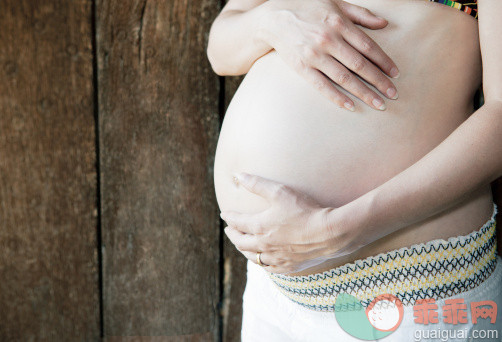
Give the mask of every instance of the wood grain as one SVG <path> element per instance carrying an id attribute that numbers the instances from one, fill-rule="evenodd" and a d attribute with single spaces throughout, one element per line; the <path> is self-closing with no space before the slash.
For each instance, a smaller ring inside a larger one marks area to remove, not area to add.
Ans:
<path id="1" fill-rule="evenodd" d="M 217 340 L 219 321 L 218 305 L 220 297 L 219 213 L 214 192 L 213 167 L 219 125 L 218 110 L 219 86 L 218 77 L 212 72 L 205 52 L 210 24 L 217 15 L 218 3 L 213 0 L 135 1 L 97 1 L 97 26 L 100 147 L 104 299 L 104 336 L 132 336 L 211 334 Z"/>
<path id="2" fill-rule="evenodd" d="M 118 336 L 107 337 L 103 339 L 103 342 L 206 342 L 213 341 L 213 333 L 209 332 L 210 333 L 200 334 L 183 335 L 173 336 L 130 336 L 126 337 Z"/>
<path id="3" fill-rule="evenodd" d="M 99 308 L 96 230 L 97 226 L 95 134 L 95 123 L 93 111 L 92 26 L 91 1 L 3 0 L 0 5 L 0 109 L 0 301 L 0 341 L 48 341 L 99 340 Z"/>

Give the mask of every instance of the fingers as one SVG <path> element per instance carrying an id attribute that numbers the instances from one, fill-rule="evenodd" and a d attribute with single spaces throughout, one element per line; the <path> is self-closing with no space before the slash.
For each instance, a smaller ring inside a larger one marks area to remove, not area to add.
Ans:
<path id="1" fill-rule="evenodd" d="M 286 262 L 272 253 L 260 253 L 260 260 L 263 265 L 259 265 L 257 261 L 257 253 L 255 252 L 243 251 L 242 254 L 249 260 L 254 263 L 262 267 L 267 271 L 271 273 L 287 274 L 296 271 L 296 268 L 287 264 Z"/>
<path id="2" fill-rule="evenodd" d="M 389 23 L 385 19 L 377 16 L 367 9 L 362 7 L 345 2 L 340 2 L 339 5 L 343 12 L 353 23 L 372 29 L 380 29 L 385 27 Z"/>
<path id="3" fill-rule="evenodd" d="M 252 175 L 245 173 L 240 173 L 235 176 L 238 183 L 243 186 L 249 191 L 266 199 L 270 200 L 274 200 L 288 192 L 288 188 L 284 184 L 268 179 L 256 175 Z"/>
<path id="4" fill-rule="evenodd" d="M 241 253 L 248 259 L 254 263 L 259 265 L 258 263 L 257 254 L 256 252 L 242 251 Z M 263 267 L 271 266 L 269 259 L 269 254 L 267 253 L 261 253 L 260 256 L 260 260 L 261 262 Z"/>
<path id="5" fill-rule="evenodd" d="M 303 70 L 303 74 L 310 83 L 327 98 L 338 105 L 339 107 L 349 109 L 347 110 L 354 111 L 354 102 L 347 96 L 337 89 L 330 81 L 327 76 L 320 71 L 316 69 L 310 67 Z"/>
<path id="6" fill-rule="evenodd" d="M 335 54 L 339 57 L 336 59 L 356 74 L 371 84 L 383 94 L 391 99 L 397 99 L 398 96 L 396 88 L 389 78 L 385 76 L 383 72 L 351 46 L 346 44 L 336 47 L 332 45 L 330 53 L 334 56 Z M 365 85 L 366 91 L 370 89 Z"/>
<path id="7" fill-rule="evenodd" d="M 290 253 L 284 253 L 283 251 L 275 250 L 269 246 L 261 243 L 257 237 L 249 234 L 244 234 L 240 232 L 232 227 L 225 227 L 225 233 L 230 240 L 243 255 L 252 262 L 259 265 L 257 256 L 257 252 L 260 251 L 260 260 L 262 264 L 261 266 L 269 272 L 285 274 L 302 270 L 306 268 L 320 264 L 325 259 L 319 260 L 315 260 L 318 256 L 319 252 L 310 252 L 296 255 L 296 257 Z"/>
<path id="8" fill-rule="evenodd" d="M 343 38 L 358 51 L 365 56 L 389 76 L 395 78 L 399 77 L 399 72 L 397 67 L 390 57 L 383 51 L 379 45 L 375 42 L 360 29 L 348 20 L 345 24 L 346 25 L 346 29 L 342 31 Z"/>
<path id="9" fill-rule="evenodd" d="M 249 260 L 255 264 L 260 266 L 268 272 L 272 273 L 281 274 L 287 274 L 295 272 L 299 270 L 298 266 L 291 265 L 273 253 L 261 253 L 260 258 L 262 265 L 258 265 L 257 258 L 257 253 L 253 252 L 243 251 L 242 254 Z"/>
<path id="10" fill-rule="evenodd" d="M 221 213 L 220 212 L 220 217 L 230 226 L 235 228 L 239 230 L 240 232 L 250 234 L 263 234 L 264 228 L 262 224 L 261 214 L 246 214 L 240 213 L 233 211 L 226 211 Z"/>
<path id="11" fill-rule="evenodd" d="M 343 65 L 331 57 L 326 55 L 326 57 L 321 59 L 321 63 L 318 67 L 323 69 L 322 72 L 337 84 L 366 103 L 369 106 L 379 110 L 385 110 L 386 108 L 385 104 L 382 98 L 373 91 Z"/>
<path id="12" fill-rule="evenodd" d="M 386 75 L 397 76 L 399 71 L 394 63 L 373 40 L 351 22 L 343 19 L 332 20 L 333 24 L 331 24 L 338 34 L 333 36 L 322 35 L 317 38 L 314 46 L 306 46 L 303 51 L 306 62 L 298 62 L 297 69 L 318 90 L 329 99 L 341 107 L 354 111 L 354 104 L 351 99 L 337 88 L 331 81 L 344 89 L 349 93 L 357 97 L 371 107 L 380 110 L 386 110 L 384 99 L 370 87 L 359 79 L 358 76 L 365 80 L 388 98 L 397 100 L 397 89 Z"/>
<path id="13" fill-rule="evenodd" d="M 229 226 L 224 229 L 226 235 L 239 251 L 243 252 L 244 251 L 267 251 L 269 246 L 259 242 L 257 235 L 243 233 L 231 226 Z"/>

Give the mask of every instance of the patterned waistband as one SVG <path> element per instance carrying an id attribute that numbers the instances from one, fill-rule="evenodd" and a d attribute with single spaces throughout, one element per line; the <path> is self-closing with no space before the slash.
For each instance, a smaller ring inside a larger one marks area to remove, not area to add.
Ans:
<path id="1" fill-rule="evenodd" d="M 393 294 L 405 305 L 414 305 L 416 300 L 430 298 L 439 299 L 455 295 L 474 288 L 480 284 L 492 274 L 496 265 L 496 225 L 495 216 L 498 208 L 494 202 L 492 216 L 481 228 L 465 236 L 453 237 L 447 240 L 439 239 L 366 258 L 327 271 L 306 276 L 290 276 L 273 273 L 268 274 L 282 293 L 298 304 L 317 311 L 334 311 L 336 298 L 339 293 L 349 294 L 359 299 L 364 307 L 368 306 L 374 298 L 381 294 Z"/>

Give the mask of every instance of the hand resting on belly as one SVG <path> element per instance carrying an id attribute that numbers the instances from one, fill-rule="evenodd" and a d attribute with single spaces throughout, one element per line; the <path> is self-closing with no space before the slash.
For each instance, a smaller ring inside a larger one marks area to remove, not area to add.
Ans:
<path id="1" fill-rule="evenodd" d="M 292 204 L 304 203 L 297 198 L 303 198 L 309 205 L 304 213 L 296 207 L 296 218 L 321 224 L 326 213 L 351 201 L 379 186 L 419 160 L 443 141 L 472 113 L 472 98 L 480 82 L 481 69 L 478 38 L 474 19 L 445 7 L 439 7 L 420 1 L 404 1 L 380 0 L 367 3 L 377 15 L 386 15 L 390 25 L 383 30 L 365 31 L 395 59 L 400 67 L 401 75 L 396 84 L 400 90 L 400 100 L 391 102 L 384 113 L 361 105 L 354 114 L 341 109 L 323 97 L 304 80 L 291 70 L 272 52 L 259 59 L 251 69 L 234 96 L 225 116 L 215 159 L 215 188 L 219 206 L 224 214 L 231 211 L 252 216 L 268 211 L 277 213 Z M 449 211 L 407 229 L 396 239 L 380 244 L 380 251 L 410 245 L 423 239 L 445 238 L 471 231 L 486 218 L 491 195 L 486 187 Z M 329 257 L 344 255 L 362 246 L 359 238 L 365 234 L 364 228 L 354 233 L 343 228 L 327 236 L 330 246 L 320 241 L 312 223 L 302 228 L 290 221 L 273 227 L 277 233 L 289 225 L 296 228 L 282 235 L 287 242 L 281 252 L 276 244 L 277 253 L 291 253 L 296 246 L 302 246 L 297 261 L 286 261 L 283 255 L 277 261 L 285 267 L 275 266 L 277 271 L 290 272 L 308 267 Z M 289 189 L 282 198 L 289 198 L 283 203 L 271 204 L 269 200 L 232 183 L 232 175 L 243 171 L 283 185 L 282 189 Z M 269 235 L 263 233 L 262 245 L 243 251 L 256 253 L 260 247 L 273 247 L 274 243 L 264 239 Z M 230 227 L 228 233 L 234 241 L 245 236 Z M 436 24 L 434 31 L 424 31 L 423 26 Z M 452 51 L 459 57 L 445 64 Z M 297 240 L 305 231 L 312 232 L 312 236 Z M 263 252 L 263 262 L 274 261 Z M 251 261 L 256 258 L 247 253 Z M 296 243 L 289 243 L 294 236 Z M 378 244 L 372 251 L 379 251 Z M 454 31 L 456 36 L 448 35 Z"/>

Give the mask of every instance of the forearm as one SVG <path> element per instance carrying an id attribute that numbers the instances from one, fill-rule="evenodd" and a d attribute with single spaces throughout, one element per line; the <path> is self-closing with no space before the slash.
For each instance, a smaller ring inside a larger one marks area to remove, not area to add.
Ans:
<path id="1" fill-rule="evenodd" d="M 265 28 L 268 24 L 267 18 L 268 10 L 268 1 L 247 11 L 233 10 L 229 10 L 219 15 L 214 22 L 210 30 L 207 51 L 208 58 L 215 73 L 222 76 L 227 75 L 241 75 L 247 73 L 255 61 L 273 48 L 265 42 L 264 36 Z"/>
<path id="2" fill-rule="evenodd" d="M 362 244 L 370 243 L 393 232 L 445 210 L 459 202 L 480 186 L 489 184 L 502 174 L 502 102 L 487 103 L 472 115 L 439 145 L 414 164 L 385 183 L 353 201 L 339 208 L 332 210 L 328 215 L 328 225 L 331 232 L 335 233 L 338 228 L 358 231 L 363 239 Z"/>

